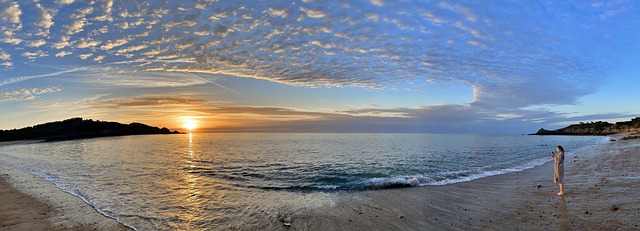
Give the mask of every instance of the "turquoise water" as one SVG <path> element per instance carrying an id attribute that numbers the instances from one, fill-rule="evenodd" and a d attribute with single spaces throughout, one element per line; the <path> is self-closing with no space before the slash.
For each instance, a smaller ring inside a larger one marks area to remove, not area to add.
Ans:
<path id="1" fill-rule="evenodd" d="M 0 147 L 0 162 L 30 172 L 54 183 L 60 188 L 82 198 L 102 213 L 138 230 L 175 229 L 208 230 L 241 228 L 260 219 L 273 219 L 282 206 L 320 206 L 333 203 L 334 196 L 366 190 L 379 190 L 391 188 L 452 184 L 488 176 L 532 168 L 551 160 L 549 154 L 558 145 L 563 145 L 569 155 L 596 143 L 606 142 L 606 137 L 490 135 L 399 134 L 195 134 L 114 137 Z"/>

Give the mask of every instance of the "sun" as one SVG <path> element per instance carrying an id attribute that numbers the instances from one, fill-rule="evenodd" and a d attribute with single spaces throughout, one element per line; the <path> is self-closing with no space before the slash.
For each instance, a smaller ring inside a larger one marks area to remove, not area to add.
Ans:
<path id="1" fill-rule="evenodd" d="M 183 118 L 183 127 L 191 131 L 197 127 L 197 124 L 195 120 L 191 118 Z"/>

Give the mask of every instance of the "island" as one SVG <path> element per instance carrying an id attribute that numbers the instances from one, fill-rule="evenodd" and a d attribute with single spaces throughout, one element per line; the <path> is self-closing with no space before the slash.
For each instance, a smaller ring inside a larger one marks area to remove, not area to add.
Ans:
<path id="1" fill-rule="evenodd" d="M 547 130 L 543 128 L 540 129 L 535 133 L 529 135 L 596 135 L 594 136 L 603 135 L 601 136 L 622 133 L 640 132 L 640 117 L 636 117 L 629 121 L 618 122 L 614 124 L 605 121 L 589 122 L 581 122 L 578 124 L 574 124 L 561 129 L 553 130 Z"/>
<path id="2" fill-rule="evenodd" d="M 0 130 L 0 141 L 35 140 L 55 141 L 79 139 L 99 137 L 136 135 L 157 134 L 184 134 L 177 131 L 171 131 L 166 128 L 160 128 L 138 123 L 123 124 L 116 122 L 101 121 L 97 120 L 78 118 L 72 118 L 66 120 L 46 123 L 24 128 L 8 130 Z"/>

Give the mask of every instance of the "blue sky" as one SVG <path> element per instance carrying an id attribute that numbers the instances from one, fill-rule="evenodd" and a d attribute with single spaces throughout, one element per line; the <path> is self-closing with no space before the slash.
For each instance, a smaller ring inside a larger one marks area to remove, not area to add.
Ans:
<path id="1" fill-rule="evenodd" d="M 458 133 L 531 133 L 542 127 L 554 129 L 576 122 L 598 120 L 619 121 L 639 116 L 640 58 L 640 4 L 635 1 L 352 1 L 131 1 L 97 0 L 12 1 L 2 0 L 0 9 L 0 129 L 9 129 L 73 117 L 80 117 L 123 122 L 141 122 L 180 130 L 185 119 L 196 121 L 200 132 L 435 132 Z"/>

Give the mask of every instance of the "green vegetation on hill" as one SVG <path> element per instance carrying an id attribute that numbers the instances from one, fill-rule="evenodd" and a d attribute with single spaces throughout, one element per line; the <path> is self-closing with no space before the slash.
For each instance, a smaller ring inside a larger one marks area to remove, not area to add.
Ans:
<path id="1" fill-rule="evenodd" d="M 636 117 L 630 121 L 618 122 L 614 124 L 607 122 L 602 121 L 574 124 L 567 127 L 555 130 L 546 130 L 542 128 L 536 133 L 531 135 L 608 135 L 617 133 L 630 132 L 636 132 L 640 131 L 640 117 Z"/>
<path id="2" fill-rule="evenodd" d="M 66 120 L 47 123 L 19 129 L 5 130 L 0 130 L 0 141 L 31 140 L 44 140 L 48 141 L 65 140 L 99 137 L 132 135 L 155 134 L 179 134 L 178 130 L 171 132 L 170 129 L 154 127 L 139 123 L 123 124 L 117 122 L 95 121 L 90 119 L 84 120 L 81 118 L 72 118 Z"/>

